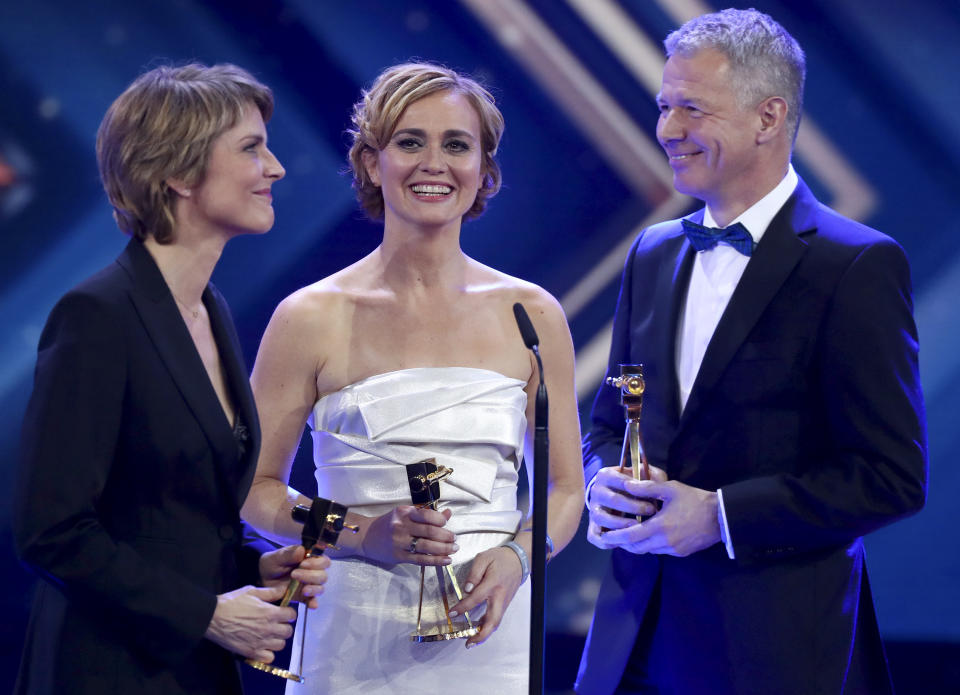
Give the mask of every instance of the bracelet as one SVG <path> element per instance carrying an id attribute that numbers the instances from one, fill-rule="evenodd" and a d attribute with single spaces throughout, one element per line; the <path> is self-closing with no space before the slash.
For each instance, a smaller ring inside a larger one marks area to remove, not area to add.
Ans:
<path id="1" fill-rule="evenodd" d="M 546 550 L 545 561 L 548 562 L 550 561 L 553 555 L 554 551 L 554 544 L 549 534 L 545 534 L 545 540 Z M 528 532 L 532 533 L 532 527 L 520 529 L 520 532 Z"/>
<path id="2" fill-rule="evenodd" d="M 514 541 L 509 541 L 501 547 L 509 548 L 516 554 L 519 561 L 520 561 L 522 574 L 521 583 L 525 582 L 529 575 L 529 565 L 527 555 L 524 549 Z"/>

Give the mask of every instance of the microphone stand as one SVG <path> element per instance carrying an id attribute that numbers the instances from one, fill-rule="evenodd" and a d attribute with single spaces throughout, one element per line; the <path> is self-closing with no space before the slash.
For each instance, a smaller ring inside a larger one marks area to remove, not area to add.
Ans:
<path id="1" fill-rule="evenodd" d="M 532 550 L 531 653 L 530 695 L 539 695 L 543 694 L 545 611 L 545 585 L 547 509 L 547 477 L 549 464 L 548 415 L 547 391 L 543 379 L 543 369 L 539 349 L 535 345 L 532 349 L 536 357 L 540 374 L 540 381 L 537 391 L 535 409 L 533 520 Z"/>
<path id="2" fill-rule="evenodd" d="M 528 349 L 532 350 L 538 364 L 539 380 L 535 402 L 534 467 L 532 498 L 533 512 L 531 574 L 531 604 L 529 690 L 529 695 L 542 695 L 544 684 L 545 583 L 548 478 L 549 462 L 548 414 L 548 397 L 543 375 L 543 366 L 538 347 L 538 337 L 521 303 L 516 303 L 513 308 L 520 332 Z"/>

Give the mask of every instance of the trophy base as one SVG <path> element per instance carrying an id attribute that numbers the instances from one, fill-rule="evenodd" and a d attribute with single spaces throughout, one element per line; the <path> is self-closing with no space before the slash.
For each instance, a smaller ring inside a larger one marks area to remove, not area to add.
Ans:
<path id="1" fill-rule="evenodd" d="M 479 627 L 474 626 L 450 632 L 442 632 L 425 634 L 417 633 L 412 634 L 410 638 L 412 642 L 423 643 L 454 640 L 452 639 L 468 638 L 479 633 Z"/>
<path id="2" fill-rule="evenodd" d="M 306 681 L 303 677 L 288 670 L 260 662 L 247 658 L 246 663 L 252 667 L 275 676 L 281 677 L 301 684 Z"/>

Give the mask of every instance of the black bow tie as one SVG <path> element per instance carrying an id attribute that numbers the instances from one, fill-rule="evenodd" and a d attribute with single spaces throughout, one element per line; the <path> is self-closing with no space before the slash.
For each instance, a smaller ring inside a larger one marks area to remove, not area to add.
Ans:
<path id="1" fill-rule="evenodd" d="M 695 250 L 699 251 L 710 250 L 721 242 L 727 244 L 745 256 L 751 256 L 753 249 L 753 240 L 746 228 L 739 222 L 725 228 L 707 227 L 683 218 L 681 222 L 685 233 Z"/>

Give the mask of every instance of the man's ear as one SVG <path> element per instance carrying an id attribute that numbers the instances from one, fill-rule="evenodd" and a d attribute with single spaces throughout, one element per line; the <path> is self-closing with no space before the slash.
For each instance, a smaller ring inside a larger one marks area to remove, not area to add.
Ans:
<path id="1" fill-rule="evenodd" d="M 378 154 L 374 149 L 368 148 L 361 153 L 361 158 L 365 170 L 368 176 L 375 186 L 381 186 L 381 182 L 379 169 Z"/>
<path id="2" fill-rule="evenodd" d="M 786 101 L 781 97 L 769 97 L 760 103 L 757 107 L 760 120 L 760 127 L 757 133 L 757 143 L 761 144 L 771 141 L 786 128 L 786 119 L 788 108 Z"/>

